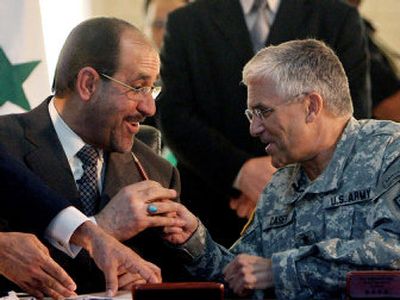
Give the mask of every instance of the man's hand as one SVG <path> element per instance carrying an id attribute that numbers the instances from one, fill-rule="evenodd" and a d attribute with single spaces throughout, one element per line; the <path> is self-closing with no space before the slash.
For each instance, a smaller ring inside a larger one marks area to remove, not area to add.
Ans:
<path id="1" fill-rule="evenodd" d="M 133 286 L 136 285 L 141 284 L 145 284 L 146 282 L 139 274 L 135 274 L 128 272 L 124 272 L 118 275 L 118 282 L 119 290 L 126 290 L 131 291 Z"/>
<path id="2" fill-rule="evenodd" d="M 249 219 L 256 206 L 256 202 L 255 204 L 248 196 L 243 193 L 239 196 L 240 197 L 230 199 L 230 207 L 231 209 L 236 211 L 237 215 L 242 218 L 246 218 Z"/>
<path id="3" fill-rule="evenodd" d="M 237 178 L 235 182 L 234 186 L 238 189 L 244 194 L 245 194 L 249 201 L 253 201 L 253 206 L 255 207 L 257 203 L 261 193 L 269 181 L 276 170 L 272 165 L 270 156 L 264 156 L 262 157 L 254 158 L 249 160 L 245 162 L 240 170 Z"/>
<path id="4" fill-rule="evenodd" d="M 151 215 L 147 212 L 148 204 L 157 201 L 176 198 L 177 194 L 175 190 L 163 188 L 158 182 L 147 180 L 124 187 L 107 205 L 100 213 L 95 216 L 97 223 L 107 232 L 119 240 L 123 241 L 131 238 L 147 228 L 151 227 L 174 226 L 178 225 L 174 216 L 173 206 L 164 207 L 163 214 Z"/>
<path id="5" fill-rule="evenodd" d="M 400 90 L 397 91 L 397 92 L 390 96 L 384 99 L 373 108 L 373 116 L 378 119 L 387 120 L 392 120 L 398 122 L 400 122 Z"/>
<path id="6" fill-rule="evenodd" d="M 192 235 L 198 226 L 198 220 L 186 207 L 179 203 L 174 203 L 177 209 L 175 217 L 177 220 L 177 226 L 168 226 L 164 227 L 164 239 L 169 242 L 176 245 L 185 243 Z"/>
<path id="7" fill-rule="evenodd" d="M 31 234 L 11 232 L 0 232 L 0 273 L 15 283 L 28 293 L 38 298 L 42 298 L 46 295 L 56 299 L 67 297 L 76 296 L 74 292 L 76 288 L 76 284 L 68 275 L 49 255 L 49 251 L 35 236 Z"/>
<path id="8" fill-rule="evenodd" d="M 251 290 L 258 289 L 265 289 L 274 286 L 272 270 L 272 263 L 270 259 L 244 254 L 240 254 L 231 262 L 226 266 L 223 272 L 225 280 L 229 285 L 230 288 L 237 294 L 241 296 L 247 295 Z"/>
<path id="9" fill-rule="evenodd" d="M 80 246 L 87 250 L 99 268 L 104 273 L 106 282 L 107 296 L 113 296 L 117 292 L 118 288 L 126 286 L 133 281 L 132 276 L 137 281 L 148 283 L 157 283 L 161 282 L 161 272 L 159 268 L 153 264 L 144 260 L 132 250 L 122 244 L 117 240 L 105 232 L 99 227 L 88 220 L 80 226 L 74 233 L 71 238 L 71 242 Z"/>

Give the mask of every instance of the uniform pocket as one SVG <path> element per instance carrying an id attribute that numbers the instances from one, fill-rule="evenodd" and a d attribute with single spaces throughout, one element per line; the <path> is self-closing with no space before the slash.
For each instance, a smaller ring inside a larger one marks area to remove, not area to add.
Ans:
<path id="1" fill-rule="evenodd" d="M 343 239 L 349 239 L 352 237 L 354 220 L 354 205 L 342 205 L 344 206 L 339 206 L 332 208 L 327 208 L 325 214 L 325 233 L 326 239 L 340 238 Z"/>
<path id="2" fill-rule="evenodd" d="M 294 211 L 288 212 L 277 212 L 273 214 L 266 216 L 262 227 L 263 231 L 262 234 L 263 242 L 265 246 L 264 248 L 268 251 L 268 254 L 276 252 L 281 251 L 294 247 L 294 220 L 295 216 Z M 263 254 L 266 255 L 266 253 Z"/>

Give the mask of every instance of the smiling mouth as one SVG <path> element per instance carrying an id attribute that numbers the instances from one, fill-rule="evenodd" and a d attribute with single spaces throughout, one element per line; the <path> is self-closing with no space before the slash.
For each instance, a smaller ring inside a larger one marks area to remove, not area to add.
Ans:
<path id="1" fill-rule="evenodd" d="M 139 130 L 140 125 L 139 122 L 131 120 L 126 120 L 125 122 L 127 125 L 128 130 L 130 134 L 136 134 Z"/>

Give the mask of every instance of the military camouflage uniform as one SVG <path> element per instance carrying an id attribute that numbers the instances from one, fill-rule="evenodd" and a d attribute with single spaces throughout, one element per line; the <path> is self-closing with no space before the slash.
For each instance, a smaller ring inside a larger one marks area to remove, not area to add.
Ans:
<path id="1" fill-rule="evenodd" d="M 329 299 L 343 295 L 346 273 L 351 270 L 374 269 L 400 269 L 400 125 L 392 122 L 378 121 L 358 121 L 352 118 L 347 125 L 330 162 L 323 173 L 313 181 L 309 180 L 299 165 L 291 165 L 277 171 L 270 183 L 264 191 L 253 221 L 238 241 L 228 250 L 213 242 L 206 230 L 201 226 L 186 244 L 182 247 L 190 259 L 186 267 L 196 276 L 212 280 L 222 280 L 221 273 L 225 265 L 241 252 L 271 259 L 275 283 L 275 292 L 278 299 Z M 253 298 L 263 298 L 263 291 L 255 291 Z"/>

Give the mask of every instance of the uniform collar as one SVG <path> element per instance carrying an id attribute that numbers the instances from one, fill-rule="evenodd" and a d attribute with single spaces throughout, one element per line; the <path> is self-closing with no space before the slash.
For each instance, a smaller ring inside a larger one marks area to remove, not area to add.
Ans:
<path id="1" fill-rule="evenodd" d="M 352 151 L 360 129 L 360 123 L 352 117 L 348 122 L 344 130 L 331 159 L 327 167 L 321 175 L 312 182 L 308 179 L 304 171 L 299 164 L 296 164 L 293 170 L 291 177 L 289 181 L 288 190 L 291 194 L 295 193 L 299 194 L 299 197 L 284 197 L 287 199 L 287 203 L 293 203 L 305 193 L 318 193 L 327 192 L 338 188 L 343 177 L 343 172 Z"/>

